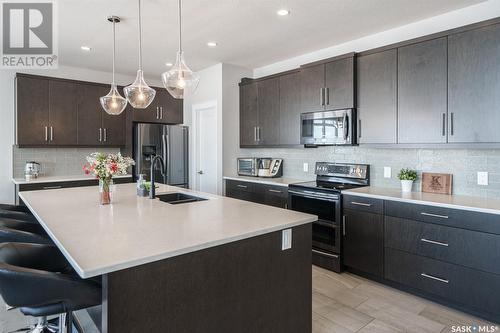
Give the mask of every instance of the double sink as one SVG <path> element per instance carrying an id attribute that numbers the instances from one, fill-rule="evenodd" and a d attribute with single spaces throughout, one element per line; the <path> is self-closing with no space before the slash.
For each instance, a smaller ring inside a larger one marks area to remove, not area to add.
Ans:
<path id="1" fill-rule="evenodd" d="M 160 194 L 156 195 L 156 198 L 163 202 L 175 205 L 176 204 L 181 204 L 195 202 L 208 200 L 208 199 L 187 194 L 178 192 L 173 192 L 175 193 L 170 193 Z"/>

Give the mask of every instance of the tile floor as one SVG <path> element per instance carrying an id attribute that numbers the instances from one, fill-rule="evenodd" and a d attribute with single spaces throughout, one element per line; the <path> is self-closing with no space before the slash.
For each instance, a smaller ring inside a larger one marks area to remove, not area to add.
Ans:
<path id="1" fill-rule="evenodd" d="M 313 266 L 312 270 L 313 288 L 312 303 L 313 333 L 385 333 L 402 332 L 415 333 L 419 332 L 428 333 L 452 332 L 452 325 L 486 325 L 499 326 L 460 312 L 374 282 L 349 273 L 338 274 Z M 17 329 L 26 325 L 31 320 L 26 318 L 17 310 L 5 312 L 5 306 L 0 297 L 0 333 L 6 333 Z M 78 314 L 86 333 L 96 333 L 97 331 L 85 313 Z M 489 332 L 500 332 L 499 328 Z"/>
<path id="2" fill-rule="evenodd" d="M 452 332 L 452 326 L 463 325 L 490 325 L 494 327 L 490 332 L 500 332 L 500 326 L 421 298 L 380 284 L 349 273 L 338 274 L 313 266 L 312 272 L 313 286 L 313 298 L 312 303 L 313 333 L 350 333 L 354 332 L 365 333 L 421 332 L 428 333 Z"/>

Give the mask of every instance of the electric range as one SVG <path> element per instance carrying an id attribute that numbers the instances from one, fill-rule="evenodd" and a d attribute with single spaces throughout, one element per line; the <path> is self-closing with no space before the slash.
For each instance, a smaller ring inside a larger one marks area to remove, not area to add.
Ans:
<path id="1" fill-rule="evenodd" d="M 345 190 L 369 185 L 369 165 L 322 162 L 317 162 L 315 166 L 316 181 L 290 184 L 288 192 L 288 209 L 318 215 L 318 220 L 312 224 L 312 258 L 313 264 L 338 272 L 342 271 L 342 239 L 343 225 L 342 202 L 342 191 Z"/>

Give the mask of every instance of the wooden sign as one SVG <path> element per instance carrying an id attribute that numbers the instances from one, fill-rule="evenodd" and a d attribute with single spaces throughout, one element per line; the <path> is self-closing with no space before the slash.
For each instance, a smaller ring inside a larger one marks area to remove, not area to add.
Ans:
<path id="1" fill-rule="evenodd" d="M 422 172 L 422 192 L 436 193 L 445 194 L 452 194 L 452 174 L 436 173 L 430 173 Z"/>

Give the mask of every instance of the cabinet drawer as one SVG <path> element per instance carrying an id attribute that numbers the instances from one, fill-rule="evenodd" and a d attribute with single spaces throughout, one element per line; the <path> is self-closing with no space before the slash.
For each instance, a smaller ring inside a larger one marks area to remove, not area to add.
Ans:
<path id="1" fill-rule="evenodd" d="M 500 274 L 500 236 L 491 234 L 455 228 L 422 222 L 386 216 L 385 219 L 385 246 L 391 248 L 400 250 L 480 270 L 493 273 Z"/>
<path id="2" fill-rule="evenodd" d="M 358 210 L 367 212 L 379 214 L 383 214 L 384 208 L 383 200 L 365 197 L 359 196 L 343 195 L 343 205 L 344 209 Z"/>
<path id="3" fill-rule="evenodd" d="M 254 186 L 255 184 L 250 182 L 246 182 L 230 180 L 226 180 L 226 191 L 229 190 L 234 190 L 246 192 L 254 192 Z"/>
<path id="4" fill-rule="evenodd" d="M 257 195 L 263 198 L 261 202 L 267 205 L 283 208 L 287 208 L 288 194 L 288 188 L 281 186 L 276 186 L 260 184 L 255 184 L 256 190 Z"/>
<path id="5" fill-rule="evenodd" d="M 496 318 L 500 318 L 500 276 L 475 270 L 444 262 L 407 253 L 392 249 L 386 248 L 385 255 L 385 278 L 399 283 L 445 299 L 451 301 L 460 303 L 464 306 L 483 312 L 487 312 Z"/>
<path id="6" fill-rule="evenodd" d="M 447 226 L 491 233 L 500 235 L 500 215 L 494 214 L 489 214 L 459 209 L 455 209 L 409 203 L 405 203 L 387 200 L 385 203 L 385 215 L 390 216 L 433 223 Z"/>

